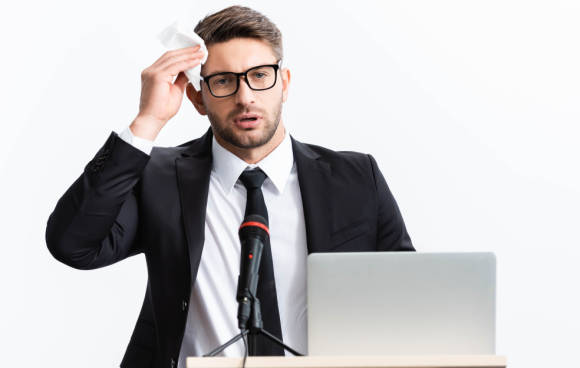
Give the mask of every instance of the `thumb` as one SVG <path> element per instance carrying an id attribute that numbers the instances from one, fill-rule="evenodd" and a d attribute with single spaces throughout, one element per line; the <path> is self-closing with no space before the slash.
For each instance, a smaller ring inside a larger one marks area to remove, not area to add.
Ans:
<path id="1" fill-rule="evenodd" d="M 183 94 L 184 91 L 186 86 L 188 83 L 189 82 L 187 76 L 182 72 L 180 72 L 175 80 L 173 84 L 179 88 L 182 94 Z"/>

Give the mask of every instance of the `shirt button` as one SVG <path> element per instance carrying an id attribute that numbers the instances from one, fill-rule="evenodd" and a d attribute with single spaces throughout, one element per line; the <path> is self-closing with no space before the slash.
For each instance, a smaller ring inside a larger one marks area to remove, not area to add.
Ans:
<path id="1" fill-rule="evenodd" d="M 186 311 L 187 309 L 187 301 L 183 300 L 182 303 L 182 311 Z"/>

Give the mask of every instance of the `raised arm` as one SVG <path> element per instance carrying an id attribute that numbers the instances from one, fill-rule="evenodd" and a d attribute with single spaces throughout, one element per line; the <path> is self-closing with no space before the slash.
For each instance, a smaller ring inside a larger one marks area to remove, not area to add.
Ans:
<path id="1" fill-rule="evenodd" d="M 137 142 L 128 143 L 113 131 L 104 145 L 86 166 L 82 174 L 59 200 L 47 223 L 46 238 L 48 249 L 55 258 L 72 267 L 82 269 L 93 269 L 111 264 L 143 251 L 136 240 L 138 221 L 138 215 L 136 185 L 149 159 L 150 145 Z M 168 121 L 178 112 L 187 83 L 187 78 L 183 71 L 200 64 L 203 55 L 198 46 L 169 51 L 164 54 L 140 74 L 142 82 L 139 113 L 130 126 L 130 131 L 124 131 L 131 137 L 152 142 Z"/>

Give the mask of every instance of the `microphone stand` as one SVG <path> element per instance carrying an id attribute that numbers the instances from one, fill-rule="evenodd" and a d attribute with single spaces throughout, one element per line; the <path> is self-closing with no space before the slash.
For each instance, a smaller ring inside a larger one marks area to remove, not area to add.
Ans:
<path id="1" fill-rule="evenodd" d="M 251 340 L 252 338 L 253 344 L 251 344 L 252 348 L 250 355 L 254 356 L 256 352 L 257 335 L 262 335 L 291 353 L 296 356 L 304 356 L 287 345 L 282 341 L 264 329 L 261 314 L 261 309 L 259 300 L 256 296 L 252 295 L 252 312 L 250 318 L 250 328 L 242 330 L 239 334 L 235 336 L 227 342 L 206 354 L 202 357 L 210 357 L 215 356 L 234 343 L 248 334 Z"/>

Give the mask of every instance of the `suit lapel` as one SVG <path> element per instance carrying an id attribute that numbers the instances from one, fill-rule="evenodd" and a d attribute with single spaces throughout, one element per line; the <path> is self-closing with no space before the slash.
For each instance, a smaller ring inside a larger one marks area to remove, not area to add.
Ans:
<path id="1" fill-rule="evenodd" d="M 205 135 L 192 142 L 180 156 L 175 159 L 176 170 L 181 204 L 183 224 L 188 246 L 188 250 L 192 285 L 196 278 L 204 243 L 205 226 L 205 222 L 210 176 L 212 164 L 211 146 L 212 138 L 211 127 Z"/>
<path id="2" fill-rule="evenodd" d="M 213 135 L 210 127 L 205 135 L 189 143 L 183 144 L 187 147 L 175 161 L 184 228 L 187 242 L 192 284 L 196 278 L 205 239 L 204 234 L 209 184 L 212 164 L 211 145 Z M 332 192 L 331 169 L 329 164 L 320 160 L 320 156 L 307 146 L 291 137 L 294 156 L 296 162 L 298 178 L 303 204 L 308 253 L 329 251 L 331 247 L 330 240 L 330 231 L 332 207 Z"/>
<path id="3" fill-rule="evenodd" d="M 296 162 L 298 178 L 303 204 L 307 241 L 308 253 L 319 252 L 324 252 L 330 250 L 330 215 L 332 213 L 332 194 L 331 169 L 329 164 L 320 160 L 320 156 L 303 143 L 297 141 L 291 136 L 294 156 Z"/>

